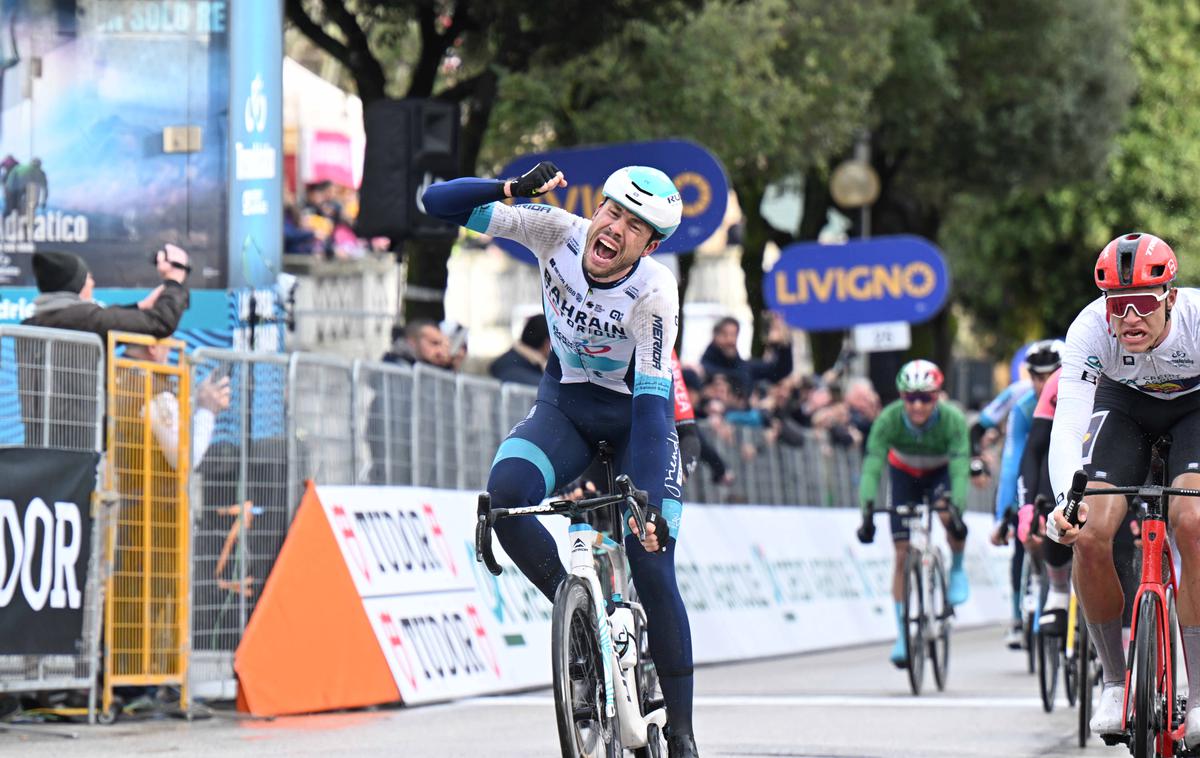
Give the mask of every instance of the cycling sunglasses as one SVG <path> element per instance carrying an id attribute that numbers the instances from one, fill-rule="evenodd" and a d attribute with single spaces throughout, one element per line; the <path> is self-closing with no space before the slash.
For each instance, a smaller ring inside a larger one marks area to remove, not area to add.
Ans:
<path id="1" fill-rule="evenodd" d="M 936 399 L 935 394 L 927 392 L 908 392 L 901 395 L 905 403 L 917 403 L 932 404 Z"/>
<path id="2" fill-rule="evenodd" d="M 1146 318 L 1155 312 L 1169 294 L 1169 290 L 1159 294 L 1147 293 L 1125 294 L 1110 294 L 1106 296 L 1106 306 L 1108 315 L 1117 318 L 1123 318 L 1128 315 L 1128 311 L 1131 307 L 1139 317 Z"/>

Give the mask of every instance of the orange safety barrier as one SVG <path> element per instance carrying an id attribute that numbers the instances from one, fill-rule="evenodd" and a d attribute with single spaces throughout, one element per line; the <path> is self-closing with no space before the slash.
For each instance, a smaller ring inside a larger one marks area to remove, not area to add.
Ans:
<path id="1" fill-rule="evenodd" d="M 238 708 L 260 716 L 285 715 L 398 702 L 401 696 L 312 483 L 310 481 L 287 537 L 238 648 L 234 665 L 239 682 Z"/>

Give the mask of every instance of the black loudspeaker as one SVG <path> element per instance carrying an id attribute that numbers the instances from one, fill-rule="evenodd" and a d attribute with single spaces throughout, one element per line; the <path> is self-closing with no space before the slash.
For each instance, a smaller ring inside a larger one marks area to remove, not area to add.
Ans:
<path id="1" fill-rule="evenodd" d="M 458 176 L 459 109 L 456 104 L 435 100 L 409 98 L 398 100 L 378 100 L 367 107 L 364 117 L 366 137 L 363 177 L 359 195 L 360 210 L 356 226 L 361 237 L 385 236 L 394 239 L 453 239 L 458 233 L 458 227 L 426 215 L 420 207 L 420 196 L 429 184 Z"/>

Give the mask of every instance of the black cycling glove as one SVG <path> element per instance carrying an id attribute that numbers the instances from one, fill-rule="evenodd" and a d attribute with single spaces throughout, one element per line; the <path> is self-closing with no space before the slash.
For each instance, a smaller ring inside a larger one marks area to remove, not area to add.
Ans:
<path id="1" fill-rule="evenodd" d="M 856 533 L 859 540 L 862 544 L 869 544 L 873 542 L 875 534 L 874 516 L 872 511 L 874 503 L 868 502 L 862 516 L 862 523 Z"/>
<path id="2" fill-rule="evenodd" d="M 542 161 L 520 177 L 511 179 L 510 192 L 512 197 L 537 197 L 539 188 L 554 177 L 560 170 L 555 164 L 549 161 Z"/>
<path id="3" fill-rule="evenodd" d="M 670 536 L 670 528 L 666 518 L 662 514 L 661 509 L 649 504 L 646 508 L 646 524 L 655 524 L 655 529 L 654 536 L 658 539 L 659 548 L 657 552 L 661 553 L 665 553 L 667 548 L 667 542 Z"/>
<path id="4" fill-rule="evenodd" d="M 695 423 L 685 423 L 677 426 L 681 464 L 686 477 L 691 476 L 698 462 L 701 449 L 701 442 L 699 436 L 699 431 Z"/>

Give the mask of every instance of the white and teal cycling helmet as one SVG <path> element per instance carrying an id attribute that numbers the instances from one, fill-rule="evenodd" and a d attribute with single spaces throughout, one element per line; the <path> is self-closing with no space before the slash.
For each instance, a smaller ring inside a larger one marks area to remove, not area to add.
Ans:
<path id="1" fill-rule="evenodd" d="M 647 223 L 665 240 L 677 230 L 682 218 L 682 200 L 678 190 L 670 178 L 660 170 L 644 166 L 629 166 L 616 170 L 606 181 L 603 188 L 603 195 L 617 203 Z"/>

